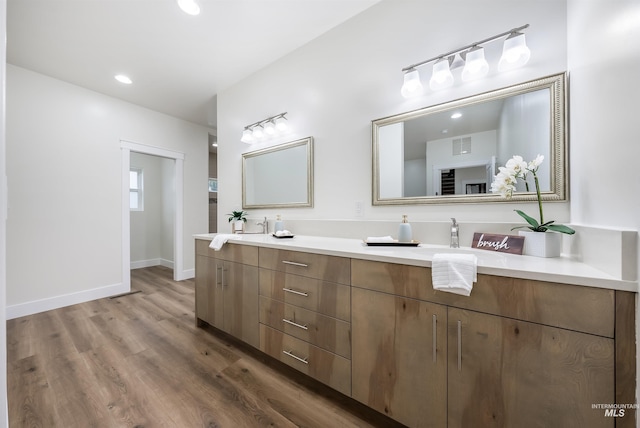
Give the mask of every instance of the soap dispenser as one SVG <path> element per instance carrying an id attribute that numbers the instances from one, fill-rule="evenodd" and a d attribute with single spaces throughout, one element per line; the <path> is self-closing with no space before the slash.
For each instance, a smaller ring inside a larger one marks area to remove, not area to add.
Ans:
<path id="1" fill-rule="evenodd" d="M 399 226 L 398 237 L 398 241 L 401 242 L 411 242 L 412 240 L 412 233 L 411 226 L 408 222 L 407 215 L 403 215 L 402 218 L 402 222 Z"/>
<path id="2" fill-rule="evenodd" d="M 277 215 L 274 227 L 274 232 L 284 231 L 284 225 L 280 215 Z"/>

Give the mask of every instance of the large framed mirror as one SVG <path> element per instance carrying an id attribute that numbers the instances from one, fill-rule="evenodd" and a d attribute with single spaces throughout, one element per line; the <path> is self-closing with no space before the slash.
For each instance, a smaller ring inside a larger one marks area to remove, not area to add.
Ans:
<path id="1" fill-rule="evenodd" d="M 308 137 L 299 140 L 243 154 L 242 172 L 243 176 L 243 200 L 242 205 L 243 209 L 255 208 L 306 207 L 313 207 L 313 137 Z"/>
<path id="2" fill-rule="evenodd" d="M 501 89 L 372 121 L 373 185 L 372 205 L 385 205 L 504 202 L 505 198 L 491 192 L 491 183 L 500 166 L 516 154 L 528 161 L 533 160 L 539 153 L 545 157 L 538 171 L 543 201 L 566 201 L 567 173 L 566 74 L 562 73 Z M 520 184 L 511 201 L 536 201 L 536 194 Z"/>

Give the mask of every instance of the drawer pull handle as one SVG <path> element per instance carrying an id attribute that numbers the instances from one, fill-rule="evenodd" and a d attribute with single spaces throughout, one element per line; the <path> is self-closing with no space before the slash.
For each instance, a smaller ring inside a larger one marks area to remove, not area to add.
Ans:
<path id="1" fill-rule="evenodd" d="M 290 320 L 283 318 L 282 321 L 293 326 L 300 328 L 304 330 L 308 330 L 308 328 L 306 325 L 302 325 Z"/>
<path id="2" fill-rule="evenodd" d="M 290 351 L 288 351 L 284 350 L 283 353 L 288 356 L 295 359 L 296 360 L 305 364 L 309 364 L 309 362 L 307 360 L 307 358 L 302 358 L 295 355 Z"/>
<path id="3" fill-rule="evenodd" d="M 433 341 L 432 345 L 433 349 L 433 362 L 435 363 L 437 360 L 437 318 L 435 314 L 433 314 L 432 317 L 432 335 Z"/>
<path id="4" fill-rule="evenodd" d="M 288 288 L 283 288 L 283 291 L 306 297 L 308 297 L 308 293 L 295 290 Z"/>
<path id="5" fill-rule="evenodd" d="M 462 349 L 461 326 L 461 322 L 459 319 L 457 322 L 457 342 L 458 352 L 457 359 L 458 371 L 461 371 L 462 357 L 462 353 L 461 355 Z"/>
<path id="6" fill-rule="evenodd" d="M 281 261 L 285 264 L 301 267 L 308 267 L 308 265 L 306 264 L 295 262 L 285 260 Z"/>

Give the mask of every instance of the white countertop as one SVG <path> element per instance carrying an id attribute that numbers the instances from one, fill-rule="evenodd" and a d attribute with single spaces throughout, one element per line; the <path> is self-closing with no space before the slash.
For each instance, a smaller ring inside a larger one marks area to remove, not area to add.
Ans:
<path id="1" fill-rule="evenodd" d="M 457 252 L 476 254 L 478 261 L 478 273 L 492 275 L 545 281 L 637 292 L 638 292 L 638 282 L 625 281 L 610 275 L 583 263 L 565 257 L 553 258 L 542 258 L 509 254 L 469 248 L 452 249 L 446 246 L 439 245 L 421 244 L 417 247 L 381 246 L 367 246 L 362 240 L 298 235 L 292 238 L 279 239 L 266 234 L 238 234 L 239 239 L 230 240 L 226 245 L 230 243 L 314 253 L 359 259 L 394 263 L 426 267 L 431 267 L 431 261 L 435 253 Z M 197 234 L 193 238 L 211 241 L 216 234 Z"/>

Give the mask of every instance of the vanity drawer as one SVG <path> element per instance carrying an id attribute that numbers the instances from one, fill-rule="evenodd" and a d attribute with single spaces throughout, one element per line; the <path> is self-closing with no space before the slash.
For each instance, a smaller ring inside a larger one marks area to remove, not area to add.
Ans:
<path id="1" fill-rule="evenodd" d="M 282 332 L 260 324 L 260 350 L 280 361 L 333 388 L 346 395 L 351 396 L 351 361 Z"/>
<path id="2" fill-rule="evenodd" d="M 349 359 L 351 358 L 351 327 L 350 323 L 322 315 L 318 313 L 304 309 L 262 296 L 260 296 L 259 307 L 259 316 L 260 322 L 283 332 L 301 339 Z"/>
<path id="3" fill-rule="evenodd" d="M 333 282 L 350 285 L 350 259 L 346 258 L 285 250 L 279 250 L 268 248 L 260 248 L 259 255 L 259 266 L 268 269 L 324 280 L 329 282 Z"/>
<path id="4" fill-rule="evenodd" d="M 383 292 L 486 313 L 614 338 L 615 310 L 615 294 L 614 290 L 549 282 L 479 274 L 470 297 L 433 290 L 430 268 L 352 259 L 352 286 Z"/>
<path id="5" fill-rule="evenodd" d="M 221 260 L 230 261 L 253 266 L 258 266 L 258 259 L 259 251 L 257 247 L 227 242 L 218 252 L 209 247 L 210 241 L 204 240 L 196 239 L 196 255 L 203 255 Z"/>
<path id="6" fill-rule="evenodd" d="M 259 274 L 260 294 L 277 300 L 349 322 L 351 317 L 351 307 L 350 286 L 324 281 L 317 279 L 261 268 Z"/>

